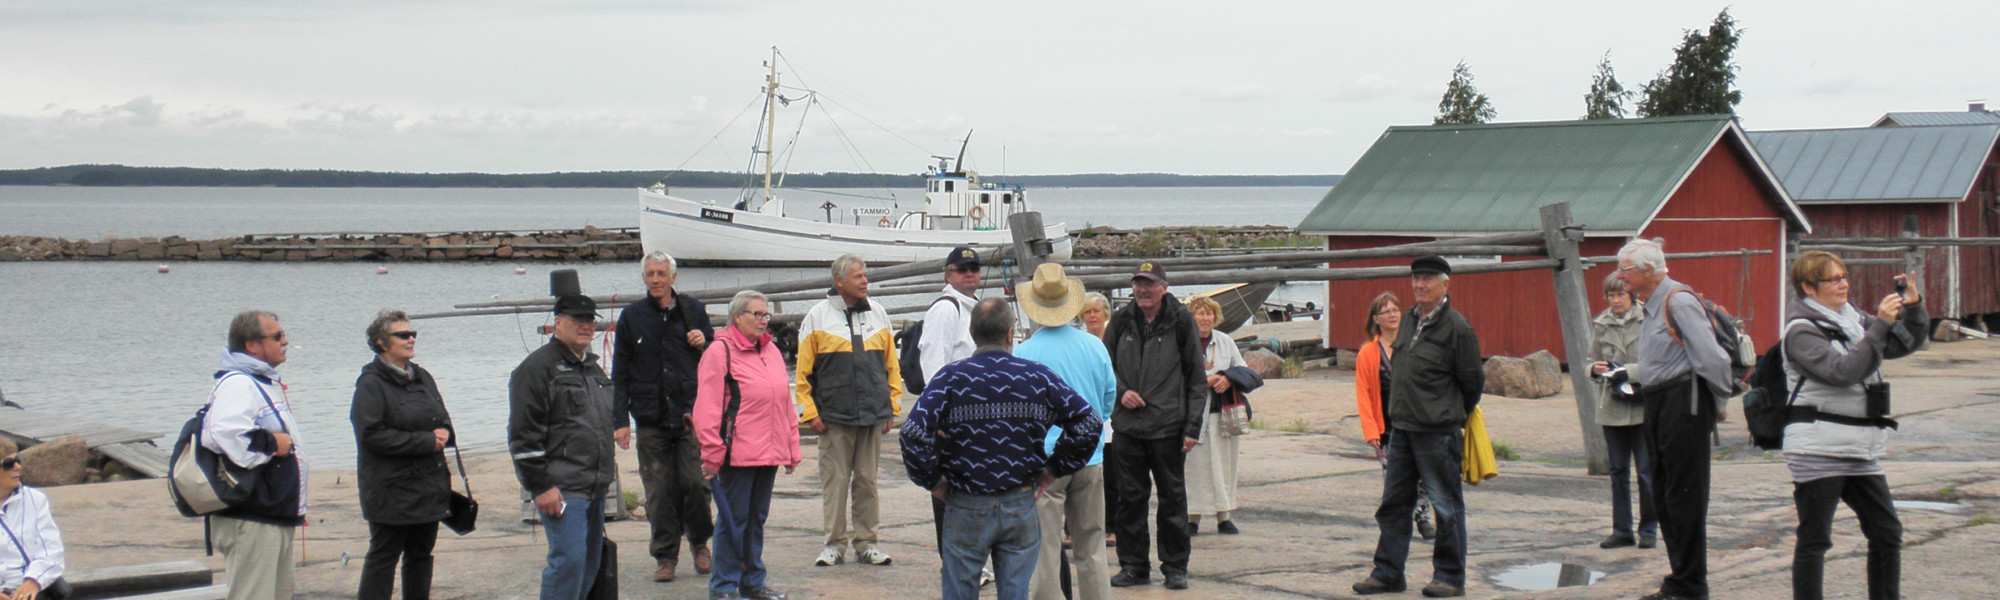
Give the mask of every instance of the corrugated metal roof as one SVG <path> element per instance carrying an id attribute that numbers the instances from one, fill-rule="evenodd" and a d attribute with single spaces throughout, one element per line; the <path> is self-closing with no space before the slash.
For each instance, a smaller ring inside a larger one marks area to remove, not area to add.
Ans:
<path id="1" fill-rule="evenodd" d="M 1985 111 L 1949 111 L 1945 112 L 1888 112 L 1875 123 L 1873 127 L 1902 126 L 1967 125 L 2000 123 L 2000 113 Z"/>
<path id="2" fill-rule="evenodd" d="M 1540 229 L 1538 207 L 1561 201 L 1571 202 L 1574 221 L 1596 231 L 1639 231 L 1708 150 L 1727 131 L 1739 131 L 1728 116 L 1679 117 L 1448 126 L 1393 127 L 1387 130 L 1298 226 L 1307 234 L 1369 234 L 1435 235 Z"/>
<path id="3" fill-rule="evenodd" d="M 1815 130 L 1750 132 L 1749 138 L 1788 192 L 1799 203 L 1955 202 L 1965 198 L 2000 136 L 2000 124 L 1977 125 L 1877 127 Z"/>

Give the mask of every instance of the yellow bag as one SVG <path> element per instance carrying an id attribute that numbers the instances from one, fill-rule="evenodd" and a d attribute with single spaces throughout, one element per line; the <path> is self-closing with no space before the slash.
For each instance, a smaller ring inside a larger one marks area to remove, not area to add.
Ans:
<path id="1" fill-rule="evenodd" d="M 1498 476 L 1497 461 L 1485 428 L 1483 414 L 1479 407 L 1475 407 L 1467 418 L 1464 438 L 1463 479 L 1467 484 L 1477 485 L 1486 479 Z"/>

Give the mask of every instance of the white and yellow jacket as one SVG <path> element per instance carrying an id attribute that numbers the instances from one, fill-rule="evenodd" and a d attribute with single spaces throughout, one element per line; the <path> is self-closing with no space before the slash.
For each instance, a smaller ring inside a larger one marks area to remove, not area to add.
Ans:
<path id="1" fill-rule="evenodd" d="M 853 426 L 875 426 L 890 422 L 900 411 L 900 399 L 903 393 L 898 355 L 887 310 L 871 299 L 856 307 L 849 307 L 837 293 L 829 292 L 829 298 L 808 311 L 800 326 L 796 371 L 795 401 L 801 409 L 800 423 L 818 418 L 829 424 Z"/>

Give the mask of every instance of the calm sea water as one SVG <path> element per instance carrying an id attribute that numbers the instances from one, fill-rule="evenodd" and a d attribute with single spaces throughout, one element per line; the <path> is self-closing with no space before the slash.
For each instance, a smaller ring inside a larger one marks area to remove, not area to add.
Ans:
<path id="1" fill-rule="evenodd" d="M 355 377 L 371 357 L 362 332 L 377 310 L 393 307 L 415 313 L 447 310 L 459 302 L 545 297 L 549 270 L 575 268 L 585 290 L 595 293 L 641 291 L 636 264 L 389 264 L 389 274 L 376 275 L 374 263 L 170 263 L 170 274 L 156 274 L 154 263 L 120 262 L 0 263 L 0 306 L 20 318 L 0 336 L 0 391 L 17 404 L 148 431 L 173 432 L 205 399 L 232 314 L 258 307 L 279 313 L 293 341 L 288 362 L 280 367 L 297 411 L 302 442 L 323 468 L 350 468 L 354 439 L 347 417 Z M 79 238 L 167 236 L 210 238 L 269 232 L 488 230 L 630 226 L 636 224 L 635 194 L 627 190 L 559 189 L 501 190 L 425 189 L 47 188 L 0 186 L 0 233 Z M 417 360 L 436 376 L 468 450 L 504 446 L 507 375 L 526 353 L 546 341 L 534 331 L 548 319 L 538 314 L 421 320 Z M 1325 191 L 1305 188 L 1077 189 L 1033 190 L 1033 201 L 1055 221 L 1129 227 L 1156 225 L 1296 224 Z M 687 269 L 678 287 L 696 289 L 818 276 L 823 269 Z M 1286 287 L 1276 297 L 1314 300 L 1318 286 Z M 675 193 L 728 202 L 733 190 L 684 190 Z"/>

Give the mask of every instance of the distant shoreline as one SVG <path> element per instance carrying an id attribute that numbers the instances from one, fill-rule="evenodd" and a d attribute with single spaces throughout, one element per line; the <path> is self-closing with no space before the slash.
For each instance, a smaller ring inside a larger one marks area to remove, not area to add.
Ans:
<path id="1" fill-rule="evenodd" d="M 267 169 L 225 169 L 178 167 L 137 167 L 121 165 L 70 165 L 30 169 L 0 170 L 0 185 L 106 187 L 279 187 L 302 188 L 640 188 L 663 182 L 673 187 L 735 189 L 752 184 L 743 174 L 699 171 L 617 171 L 510 174 L 474 173 L 409 173 L 366 171 Z M 1130 173 L 1122 174 L 986 175 L 981 178 L 990 183 L 1016 184 L 1032 188 L 1183 187 L 1330 187 L 1339 181 L 1341 175 L 1185 175 L 1161 173 Z M 785 179 L 788 188 L 882 188 L 911 189 L 924 187 L 922 174 L 827 173 L 792 173 Z"/>

